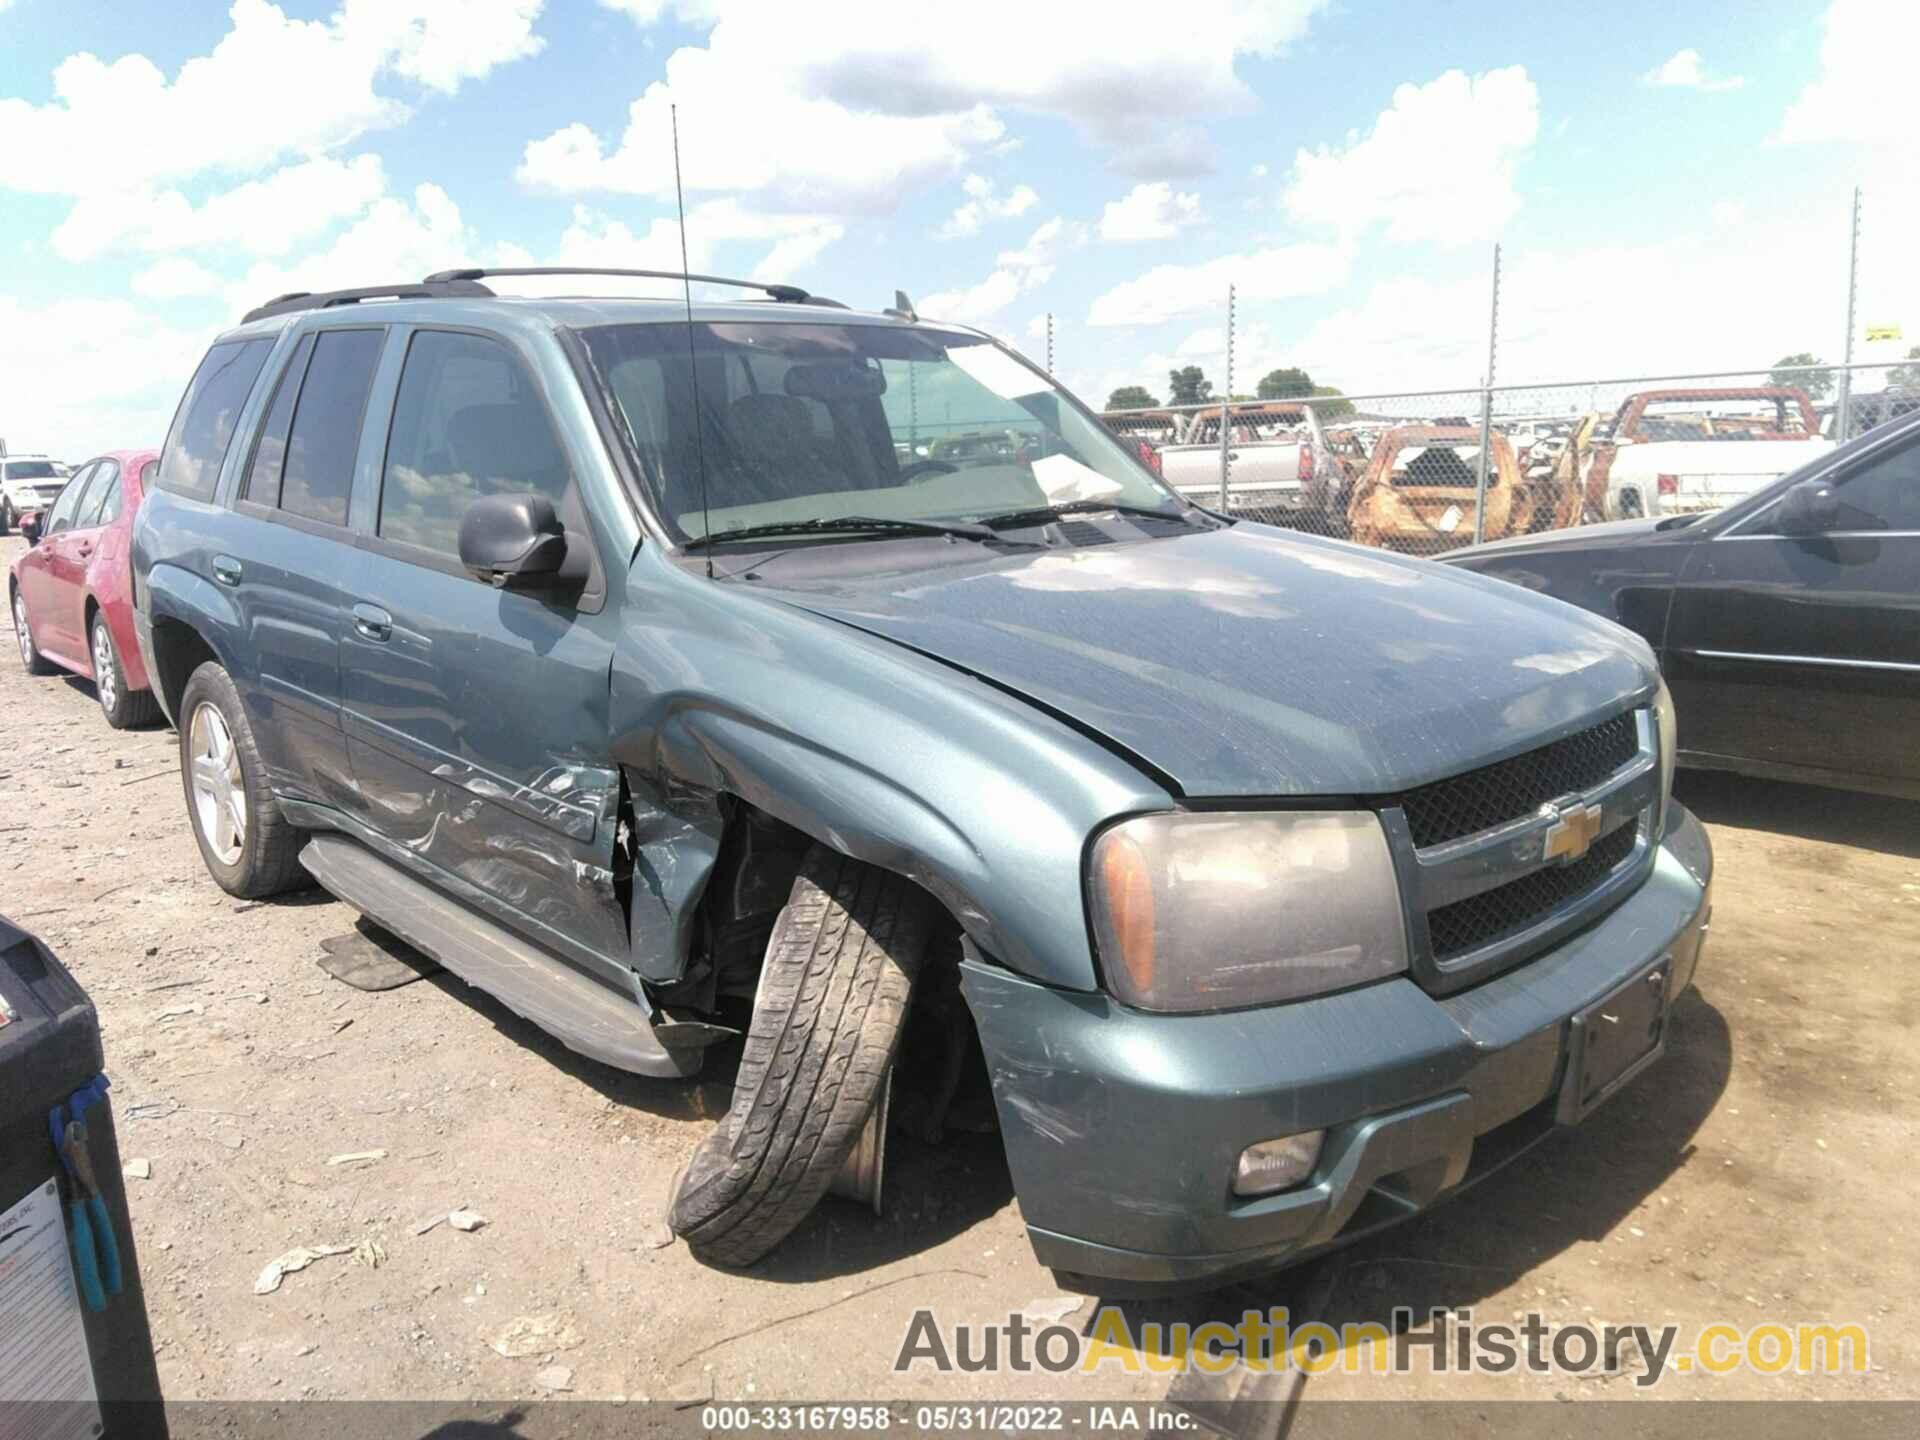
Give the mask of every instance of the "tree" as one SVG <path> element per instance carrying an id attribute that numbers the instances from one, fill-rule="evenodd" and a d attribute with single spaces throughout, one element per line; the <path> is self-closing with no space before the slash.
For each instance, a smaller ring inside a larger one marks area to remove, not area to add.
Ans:
<path id="1" fill-rule="evenodd" d="M 1260 399 L 1286 399 L 1307 397 L 1317 393 L 1310 375 L 1302 369 L 1295 367 L 1273 369 L 1258 382 L 1257 392 Z"/>
<path id="2" fill-rule="evenodd" d="M 1117 410 L 1158 408 L 1160 403 L 1143 385 L 1127 385 L 1116 388 L 1110 393 L 1105 408 L 1110 411 Z"/>
<path id="3" fill-rule="evenodd" d="M 1212 398 L 1212 385 L 1205 378 L 1202 369 L 1194 364 L 1169 372 L 1170 404 L 1179 405 L 1204 403 Z"/>
<path id="4" fill-rule="evenodd" d="M 1314 406 L 1315 414 L 1323 424 L 1349 418 L 1355 414 L 1355 407 L 1351 401 L 1337 398 Z M 1316 397 L 1339 397 L 1343 393 L 1335 387 L 1314 385 L 1311 394 Z"/>
<path id="5" fill-rule="evenodd" d="M 1820 367 L 1823 363 L 1809 351 L 1786 355 L 1779 359 L 1769 377 L 1770 383 L 1777 386 L 1793 386 L 1802 389 L 1815 401 L 1823 399 L 1833 391 L 1836 381 L 1834 372 L 1830 368 L 1800 369 L 1796 367 Z"/>
<path id="6" fill-rule="evenodd" d="M 1886 386 L 1890 389 L 1907 389 L 1920 388 L 1920 365 L 1901 365 L 1890 368 L 1886 377 Z M 1909 348 L 1906 358 L 1911 361 L 1920 361 L 1920 345 Z"/>

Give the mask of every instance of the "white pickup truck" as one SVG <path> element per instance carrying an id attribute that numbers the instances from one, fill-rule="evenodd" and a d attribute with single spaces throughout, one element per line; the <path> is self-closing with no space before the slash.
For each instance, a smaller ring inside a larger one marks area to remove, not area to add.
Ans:
<path id="1" fill-rule="evenodd" d="M 1227 510 L 1231 513 L 1296 528 L 1344 534 L 1344 494 L 1347 477 L 1310 406 L 1269 407 L 1272 413 L 1236 409 L 1229 430 Z M 1220 417 L 1217 410 L 1184 417 L 1176 438 L 1157 447 L 1164 481 L 1195 503 L 1217 509 L 1220 504 Z"/>
<path id="2" fill-rule="evenodd" d="M 1590 449 L 1579 460 L 1589 511 L 1606 520 L 1716 510 L 1752 494 L 1831 449 L 1833 442 L 1820 436 L 1818 417 L 1806 392 L 1792 386 L 1650 390 L 1629 396 L 1609 424 L 1596 427 Z"/>

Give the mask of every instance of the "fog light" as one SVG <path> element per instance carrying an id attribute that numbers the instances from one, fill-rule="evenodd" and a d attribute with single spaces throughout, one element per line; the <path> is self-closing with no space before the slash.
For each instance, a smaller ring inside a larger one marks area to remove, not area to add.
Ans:
<path id="1" fill-rule="evenodd" d="M 1299 1183 L 1311 1173 L 1319 1158 L 1325 1131 L 1316 1130 L 1287 1137 L 1261 1142 L 1247 1148 L 1239 1157 L 1233 1183 L 1233 1193 L 1242 1196 L 1257 1196 L 1283 1190 Z"/>

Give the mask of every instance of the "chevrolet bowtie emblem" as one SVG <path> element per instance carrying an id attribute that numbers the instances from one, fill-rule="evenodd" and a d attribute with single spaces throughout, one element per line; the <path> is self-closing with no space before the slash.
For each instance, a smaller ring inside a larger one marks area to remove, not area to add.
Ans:
<path id="1" fill-rule="evenodd" d="M 1549 804 L 1542 807 L 1544 812 L 1557 817 L 1544 833 L 1543 860 L 1570 863 L 1585 855 L 1599 835 L 1604 809 L 1598 804 L 1565 808 Z"/>

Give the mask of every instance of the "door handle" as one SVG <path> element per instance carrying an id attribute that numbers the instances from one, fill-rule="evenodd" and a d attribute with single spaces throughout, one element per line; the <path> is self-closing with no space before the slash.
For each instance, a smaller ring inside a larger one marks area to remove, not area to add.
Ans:
<path id="1" fill-rule="evenodd" d="M 228 587 L 238 587 L 242 577 L 242 567 L 238 561 L 228 556 L 215 556 L 210 565 L 214 580 Z"/>
<path id="2" fill-rule="evenodd" d="M 377 643 L 385 643 L 392 635 L 392 616 L 386 611 L 376 606 L 357 602 L 352 608 L 354 628 L 362 637 Z"/>
<path id="3" fill-rule="evenodd" d="M 94 550 L 93 544 L 88 541 L 80 541 L 76 547 L 76 554 L 82 558 L 86 558 L 91 556 Z"/>

